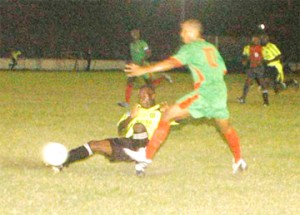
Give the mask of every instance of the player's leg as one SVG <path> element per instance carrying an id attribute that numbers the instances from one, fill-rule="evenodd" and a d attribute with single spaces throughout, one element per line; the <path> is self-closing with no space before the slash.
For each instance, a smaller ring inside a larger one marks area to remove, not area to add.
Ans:
<path id="1" fill-rule="evenodd" d="M 233 155 L 234 159 L 233 169 L 233 173 L 236 173 L 239 169 L 244 170 L 247 168 L 247 164 L 245 162 L 241 157 L 241 153 L 239 137 L 236 131 L 230 124 L 228 119 L 215 119 L 217 127 L 218 127 L 220 131 L 224 136 L 231 151 Z"/>
<path id="2" fill-rule="evenodd" d="M 267 81 L 263 78 L 262 77 L 258 79 L 260 84 L 262 93 L 263 101 L 264 106 L 268 106 L 269 104 L 268 92 L 267 85 Z"/>
<path id="3" fill-rule="evenodd" d="M 129 106 L 132 93 L 133 88 L 134 86 L 134 82 L 136 78 L 137 77 L 129 77 L 127 80 L 127 82 L 125 90 L 125 102 L 118 102 L 118 105 L 122 107 L 127 107 Z"/>
<path id="4" fill-rule="evenodd" d="M 102 140 L 98 141 L 92 140 L 94 141 L 89 141 L 89 142 L 77 148 L 70 150 L 68 154 L 68 158 L 66 162 L 62 165 L 65 166 L 67 166 L 74 162 L 85 159 L 94 154 L 95 153 L 97 153 L 107 155 L 111 155 L 112 151 L 111 147 L 110 142 L 109 140 Z"/>
<path id="5" fill-rule="evenodd" d="M 146 158 L 151 160 L 152 159 L 162 143 L 164 142 L 167 137 L 169 133 L 170 127 L 170 122 L 175 119 L 177 120 L 186 118 L 190 116 L 189 110 L 186 108 L 181 108 L 179 104 L 175 104 L 172 106 L 164 113 L 163 114 L 160 122 L 152 137 L 147 146 L 146 151 Z"/>
<path id="6" fill-rule="evenodd" d="M 246 102 L 246 98 L 249 91 L 250 87 L 252 83 L 252 78 L 248 76 L 246 80 L 245 81 L 243 88 L 243 92 L 241 97 L 238 98 L 239 103 L 243 104 L 244 103 Z"/>
<path id="7" fill-rule="evenodd" d="M 278 74 L 277 75 L 276 81 L 280 84 L 281 88 L 284 89 L 286 88 L 286 86 L 284 82 L 284 73 L 282 64 L 280 63 L 281 64 L 276 64 L 275 68 L 276 68 Z"/>
<path id="8" fill-rule="evenodd" d="M 170 127 L 170 122 L 173 120 L 182 119 L 187 117 L 190 116 L 189 112 L 187 108 L 181 108 L 179 104 L 176 104 L 172 106 L 165 112 L 164 112 L 156 130 L 155 131 L 151 139 L 147 145 L 146 150 L 147 151 L 140 151 L 136 152 L 131 150 L 124 149 L 125 153 L 131 157 L 134 160 L 138 162 L 145 163 L 151 163 L 153 158 L 160 146 L 165 140 L 167 137 L 169 133 Z"/>

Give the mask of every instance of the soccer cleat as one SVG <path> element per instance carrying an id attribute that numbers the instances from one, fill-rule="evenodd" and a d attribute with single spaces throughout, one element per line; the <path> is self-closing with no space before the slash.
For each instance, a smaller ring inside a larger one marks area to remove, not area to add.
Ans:
<path id="1" fill-rule="evenodd" d="M 127 107 L 125 108 L 129 107 L 129 104 L 126 102 L 118 102 L 118 105 L 122 107 Z"/>
<path id="2" fill-rule="evenodd" d="M 132 159 L 138 162 L 139 163 L 144 163 L 148 165 L 149 164 L 153 161 L 151 160 L 146 158 L 146 152 L 145 148 L 141 148 L 140 150 L 136 151 L 131 150 L 127 148 L 125 148 L 123 149 L 126 154 Z"/>
<path id="3" fill-rule="evenodd" d="M 244 101 L 246 100 L 241 97 L 238 97 L 237 99 L 240 104 L 245 104 L 246 102 Z"/>
<path id="4" fill-rule="evenodd" d="M 173 83 L 173 81 L 170 75 L 164 74 L 163 73 L 164 78 L 170 83 Z"/>
<path id="5" fill-rule="evenodd" d="M 232 166 L 233 172 L 233 174 L 235 174 L 239 171 L 245 171 L 247 168 L 248 167 L 246 163 L 243 159 L 241 159 L 237 162 L 235 164 L 234 162 Z"/>
<path id="6" fill-rule="evenodd" d="M 144 163 L 139 163 L 138 161 L 135 165 L 136 175 L 140 177 L 143 176 L 145 176 L 145 169 L 147 168 L 148 164 L 143 162 Z"/>

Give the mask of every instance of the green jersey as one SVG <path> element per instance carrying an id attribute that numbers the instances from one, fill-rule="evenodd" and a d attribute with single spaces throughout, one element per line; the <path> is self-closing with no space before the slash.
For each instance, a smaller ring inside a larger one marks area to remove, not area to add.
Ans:
<path id="1" fill-rule="evenodd" d="M 132 42 L 130 45 L 130 52 L 133 63 L 140 65 L 142 65 L 143 62 L 141 62 L 145 59 L 146 55 L 146 52 L 149 48 L 148 44 L 143 40 L 139 40 Z"/>
<path id="2" fill-rule="evenodd" d="M 178 52 L 178 53 L 173 56 L 182 65 L 187 65 L 194 81 L 194 91 L 183 97 L 178 101 L 180 108 L 188 108 L 192 116 L 196 118 L 202 117 L 215 118 L 228 118 L 229 114 L 227 108 L 227 91 L 226 84 L 224 80 L 224 75 L 226 72 L 226 67 L 223 59 L 217 49 L 210 43 L 202 40 L 189 43 L 182 46 Z"/>

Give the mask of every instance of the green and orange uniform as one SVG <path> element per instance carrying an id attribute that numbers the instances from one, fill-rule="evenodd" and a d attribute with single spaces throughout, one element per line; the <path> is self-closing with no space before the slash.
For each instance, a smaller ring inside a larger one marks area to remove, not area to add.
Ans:
<path id="1" fill-rule="evenodd" d="M 227 90 L 223 75 L 226 74 L 226 67 L 223 59 L 215 47 L 208 42 L 202 40 L 183 45 L 179 51 L 172 58 L 178 60 L 178 66 L 187 65 L 191 73 L 194 83 L 194 90 L 177 101 L 177 102 L 181 108 L 188 108 L 190 113 L 193 118 L 199 118 L 203 117 L 212 118 L 225 119 L 229 118 L 229 113 L 227 109 Z"/>

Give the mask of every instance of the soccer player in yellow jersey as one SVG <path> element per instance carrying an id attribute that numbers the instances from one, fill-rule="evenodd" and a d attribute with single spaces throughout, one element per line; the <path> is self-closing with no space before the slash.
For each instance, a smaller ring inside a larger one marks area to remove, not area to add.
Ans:
<path id="1" fill-rule="evenodd" d="M 21 54 L 22 54 L 21 51 L 17 50 L 15 50 L 11 52 L 11 63 L 9 65 L 10 70 L 14 70 L 15 66 L 17 66 L 18 62 L 18 59 Z"/>
<path id="2" fill-rule="evenodd" d="M 92 140 L 77 148 L 70 150 L 67 161 L 61 166 L 53 167 L 54 171 L 61 171 L 65 167 L 76 161 L 85 159 L 96 153 L 104 155 L 111 161 L 134 161 L 124 152 L 123 148 L 129 148 L 132 150 L 138 150 L 141 148 L 145 147 L 148 142 L 148 138 L 152 136 L 161 118 L 160 105 L 155 105 L 155 92 L 152 87 L 145 85 L 140 88 L 139 95 L 139 104 L 133 107 L 130 113 L 125 113 L 117 125 L 119 137 L 115 138 L 109 138 L 101 140 Z M 136 167 L 137 175 L 138 175 L 144 172 L 137 163 Z"/>
<path id="3" fill-rule="evenodd" d="M 281 56 L 282 58 L 281 52 L 276 45 L 270 42 L 269 37 L 268 35 L 262 35 L 261 40 L 261 42 L 263 46 L 263 57 L 266 64 L 266 73 L 268 77 L 269 78 L 274 82 L 273 87 L 275 92 L 278 92 L 278 83 L 285 90 L 286 86 L 284 82 L 284 75 L 283 66 L 281 62 Z"/>

